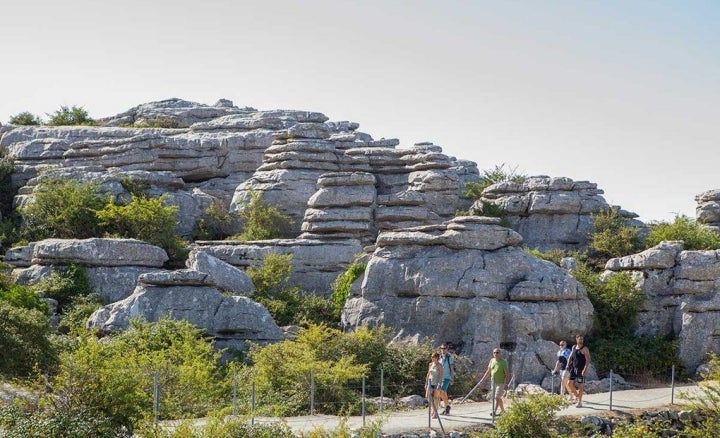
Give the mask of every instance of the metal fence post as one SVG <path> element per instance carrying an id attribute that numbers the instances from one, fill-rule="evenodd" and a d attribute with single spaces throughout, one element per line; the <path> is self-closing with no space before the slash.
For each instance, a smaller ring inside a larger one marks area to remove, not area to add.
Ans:
<path id="1" fill-rule="evenodd" d="M 671 370 L 671 405 L 674 405 L 674 401 L 675 383 L 675 367 L 673 363 Z"/>
<path id="2" fill-rule="evenodd" d="M 238 393 L 238 375 L 237 370 L 234 370 L 233 379 L 233 415 L 237 416 L 238 414 L 237 391 Z"/>
<path id="3" fill-rule="evenodd" d="M 490 396 L 492 400 L 492 422 L 494 425 L 495 419 L 495 413 L 496 409 L 495 402 L 496 404 L 495 393 L 495 383 L 491 375 L 491 381 Z"/>
<path id="4" fill-rule="evenodd" d="M 255 402 L 255 383 L 254 380 L 251 384 L 251 425 L 254 425 L 254 420 Z"/>
<path id="5" fill-rule="evenodd" d="M 314 370 L 311 370 L 311 378 L 310 399 L 310 415 L 314 415 L 314 405 L 315 385 L 315 375 Z"/>
<path id="6" fill-rule="evenodd" d="M 613 402 L 613 372 L 611 368 L 610 372 L 609 389 L 610 393 L 609 396 L 609 410 L 612 410 Z"/>
<path id="7" fill-rule="evenodd" d="M 365 376 L 363 376 L 362 381 L 362 400 L 361 404 L 362 408 L 362 421 L 363 427 L 365 426 L 366 412 L 366 385 L 365 387 L 366 380 Z"/>
<path id="8" fill-rule="evenodd" d="M 154 422 L 157 423 L 158 421 L 159 402 L 160 396 L 159 384 L 158 379 L 158 375 L 156 371 L 153 376 L 153 412 Z"/>
<path id="9" fill-rule="evenodd" d="M 384 398 L 384 371 L 381 367 L 380 374 L 380 403 L 379 410 L 381 414 L 383 410 Z"/>
<path id="10" fill-rule="evenodd" d="M 555 392 L 554 380 L 555 374 L 553 373 L 551 373 L 551 394 L 554 394 Z"/>

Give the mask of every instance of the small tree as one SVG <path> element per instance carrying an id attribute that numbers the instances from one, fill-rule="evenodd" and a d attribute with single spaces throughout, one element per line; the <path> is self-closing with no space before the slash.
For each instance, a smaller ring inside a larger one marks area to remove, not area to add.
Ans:
<path id="1" fill-rule="evenodd" d="M 619 257 L 633 253 L 640 249 L 639 229 L 630 225 L 627 219 L 621 216 L 618 207 L 613 207 L 609 209 L 601 212 L 591 214 L 594 230 L 590 237 L 590 249 L 594 251 L 596 256 L 606 258 Z"/>
<path id="2" fill-rule="evenodd" d="M 37 126 L 42 124 L 42 121 L 39 116 L 37 116 L 29 112 L 25 111 L 13 116 L 9 119 L 9 123 L 14 125 L 29 126 Z"/>
<path id="3" fill-rule="evenodd" d="M 657 245 L 662 241 L 671 240 L 679 240 L 683 241 L 685 250 L 703 250 L 720 249 L 720 234 L 708 229 L 687 216 L 681 215 L 677 215 L 672 223 L 664 222 L 650 223 L 650 231 L 645 242 L 647 248 Z"/>
<path id="4" fill-rule="evenodd" d="M 480 176 L 479 181 L 469 181 L 465 183 L 463 194 L 466 198 L 475 199 L 475 200 L 480 199 L 485 188 L 489 187 L 491 185 L 502 182 L 511 182 L 522 183 L 528 177 L 525 175 L 517 172 L 517 166 L 510 168 L 511 167 L 505 168 L 506 164 L 504 163 L 489 169 L 485 169 Z"/>
<path id="5" fill-rule="evenodd" d="M 353 283 L 364 274 L 366 266 L 364 263 L 353 263 L 347 270 L 347 271 L 339 275 L 333 283 L 332 287 L 331 300 L 333 305 L 335 317 L 340 318 L 342 309 L 349 296 L 350 290 Z"/>
<path id="6" fill-rule="evenodd" d="M 288 237 L 292 225 L 292 221 L 290 217 L 282 212 L 276 207 L 268 205 L 263 202 L 261 193 L 257 192 L 249 192 L 250 199 L 242 204 L 242 208 L 239 214 L 243 222 L 243 231 L 240 235 L 232 237 L 241 240 L 263 240 L 277 238 Z"/>
<path id="7" fill-rule="evenodd" d="M 3 299 L 0 299 L 0 353 L 0 374 L 9 377 L 28 377 L 35 371 L 47 371 L 53 368 L 57 362 L 56 354 L 50 342 L 49 338 L 51 331 L 50 322 L 46 313 L 35 309 L 16 307 Z"/>
<path id="8" fill-rule="evenodd" d="M 54 113 L 48 116 L 50 117 L 47 123 L 48 126 L 69 126 L 80 125 L 91 126 L 96 125 L 96 122 L 90 117 L 88 113 L 83 107 L 73 106 L 70 108 L 66 106 L 61 106 L 61 108 Z"/>
<path id="9" fill-rule="evenodd" d="M 100 195 L 98 185 L 93 183 L 82 183 L 75 180 L 63 179 L 58 179 L 44 182 L 34 190 L 35 200 L 20 211 L 23 218 L 22 235 L 30 241 L 34 241 L 52 237 L 57 238 L 87 238 L 101 236 L 101 228 L 96 213 L 104 207 L 108 200 Z"/>

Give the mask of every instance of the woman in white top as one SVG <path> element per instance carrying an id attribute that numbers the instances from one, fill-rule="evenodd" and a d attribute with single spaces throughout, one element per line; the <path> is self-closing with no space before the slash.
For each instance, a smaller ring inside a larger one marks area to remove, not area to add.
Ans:
<path id="1" fill-rule="evenodd" d="M 556 355 L 557 358 L 553 372 L 552 371 L 553 375 L 557 375 L 559 370 L 561 376 L 560 391 L 560 395 L 564 395 L 566 391 L 566 386 L 568 382 L 569 378 L 569 371 L 567 367 L 568 360 L 571 353 L 571 349 L 567 347 L 567 344 L 565 340 L 561 340 L 559 343 L 559 349 Z"/>
<path id="2" fill-rule="evenodd" d="M 443 367 L 439 362 L 439 354 L 436 352 L 432 352 L 431 359 L 426 377 L 426 386 L 427 392 L 426 397 L 432 397 L 432 403 L 434 411 L 432 418 L 438 418 L 439 394 L 439 388 L 443 378 Z"/>

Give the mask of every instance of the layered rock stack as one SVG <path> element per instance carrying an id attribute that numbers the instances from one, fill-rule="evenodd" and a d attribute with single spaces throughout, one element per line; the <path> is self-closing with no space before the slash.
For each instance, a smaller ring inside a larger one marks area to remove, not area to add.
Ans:
<path id="1" fill-rule="evenodd" d="M 636 279 L 641 291 L 647 296 L 639 311 L 636 326 L 636 334 L 648 336 L 659 336 L 676 335 L 679 340 L 679 357 L 688 370 L 692 372 L 702 363 L 705 354 L 709 352 L 720 353 L 720 280 L 720 250 L 696 251 L 684 251 L 682 243 L 667 241 L 640 253 L 609 260 L 606 265 L 607 275 L 619 272 L 628 272 Z"/>
<path id="2" fill-rule="evenodd" d="M 566 250 L 580 250 L 587 247 L 589 235 L 592 231 L 592 221 L 591 214 L 608 210 L 610 206 L 601 195 L 605 193 L 594 184 L 586 181 L 574 181 L 567 177 L 533 176 L 525 179 L 522 183 L 504 182 L 492 185 L 484 190 L 481 199 L 475 203 L 471 211 L 481 215 L 484 202 L 497 205 L 503 209 L 511 228 L 521 234 L 528 247 L 543 250 L 559 249 Z M 637 217 L 635 213 L 619 210 L 620 215 L 629 219 Z M 635 226 L 642 227 L 642 223 L 634 221 Z"/>
<path id="3" fill-rule="evenodd" d="M 450 342 L 462 348 L 463 353 L 483 365 L 487 361 L 493 348 L 499 346 L 509 352 L 518 381 L 540 381 L 554 365 L 557 346 L 553 341 L 564 338 L 569 339 L 576 332 L 585 333 L 591 328 L 593 309 L 582 285 L 566 272 L 553 264 L 530 256 L 520 246 L 523 238 L 514 231 L 499 225 L 499 219 L 467 216 L 456 218 L 441 224 L 382 232 L 377 239 L 377 246 L 368 263 L 358 292 L 348 300 L 343 311 L 343 323 L 350 328 L 383 324 L 393 328 L 399 337 L 418 340 L 429 339 L 435 342 Z"/>
<path id="4" fill-rule="evenodd" d="M 716 232 L 720 233 L 720 189 L 705 191 L 694 198 L 697 203 L 696 212 L 696 218 L 697 222 L 705 225 Z"/>

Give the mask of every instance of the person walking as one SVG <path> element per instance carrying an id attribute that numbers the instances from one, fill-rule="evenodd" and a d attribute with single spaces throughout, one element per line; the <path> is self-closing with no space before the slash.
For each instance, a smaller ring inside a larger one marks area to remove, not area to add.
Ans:
<path id="1" fill-rule="evenodd" d="M 570 370 L 570 376 L 566 386 L 568 390 L 577 400 L 576 408 L 583 407 L 582 402 L 584 382 L 585 376 L 590 364 L 590 352 L 587 346 L 584 345 L 584 335 L 577 334 L 575 337 L 576 343 L 573 347 L 568 362 L 568 366 Z"/>
<path id="2" fill-rule="evenodd" d="M 559 343 L 559 349 L 556 354 L 557 359 L 552 374 L 556 376 L 559 372 L 561 377 L 560 388 L 560 394 L 561 396 L 565 395 L 567 388 L 567 383 L 569 379 L 569 371 L 567 365 L 571 353 L 571 349 L 567 347 L 567 344 L 565 340 L 561 340 Z"/>
<path id="3" fill-rule="evenodd" d="M 431 399 L 431 403 L 434 409 L 434 413 L 432 414 L 432 418 L 438 418 L 439 404 L 439 388 L 443 378 L 443 368 L 439 361 L 439 353 L 433 352 L 431 356 L 431 360 L 426 377 L 427 398 Z"/>
<path id="4" fill-rule="evenodd" d="M 440 387 L 439 395 L 446 408 L 442 413 L 444 415 L 449 415 L 451 408 L 449 398 L 447 392 L 450 384 L 454 378 L 455 370 L 454 358 L 448 351 L 447 344 L 442 344 L 440 347 L 440 353 L 439 362 L 443 367 L 443 378 Z"/>
<path id="5" fill-rule="evenodd" d="M 504 392 L 508 387 L 510 380 L 510 373 L 508 361 L 501 357 L 501 351 L 499 348 L 495 348 L 492 353 L 493 355 L 483 376 L 478 383 L 481 384 L 489 377 L 491 377 L 492 385 L 491 397 L 495 398 L 495 408 L 493 411 L 493 416 L 502 414 L 506 411 L 502 400 L 502 396 Z M 499 413 L 495 412 L 499 409 Z"/>

